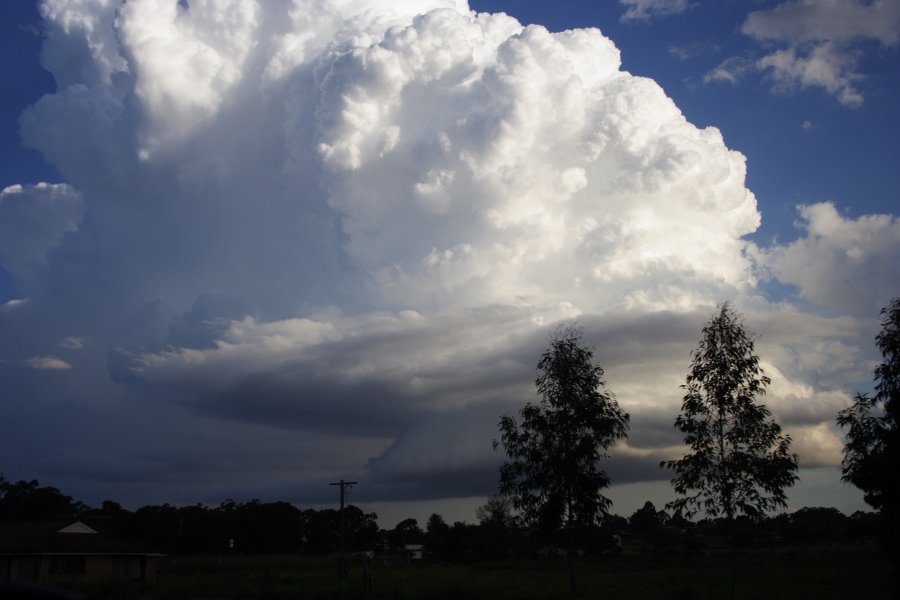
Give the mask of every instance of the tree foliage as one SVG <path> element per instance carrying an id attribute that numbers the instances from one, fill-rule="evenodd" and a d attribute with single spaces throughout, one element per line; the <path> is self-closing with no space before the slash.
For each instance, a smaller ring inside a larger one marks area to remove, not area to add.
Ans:
<path id="1" fill-rule="evenodd" d="M 797 455 L 790 452 L 790 437 L 781 433 L 781 428 L 770 416 L 770 410 L 754 400 L 763 394 L 770 380 L 763 372 L 751 338 L 745 330 L 738 314 L 727 304 L 720 307 L 704 327 L 698 347 L 693 353 L 691 366 L 682 389 L 686 390 L 681 411 L 674 426 L 682 431 L 689 451 L 680 459 L 661 462 L 661 466 L 673 469 L 677 475 L 671 480 L 674 490 L 683 497 L 667 504 L 667 508 L 692 516 L 702 509 L 709 517 L 724 516 L 730 520 L 741 513 L 755 519 L 776 508 L 786 506 L 785 488 L 797 481 Z"/>
<path id="2" fill-rule="evenodd" d="M 864 491 L 864 501 L 880 511 L 883 521 L 881 532 L 882 542 L 893 563 L 896 589 L 900 589 L 900 506 L 900 479 L 897 475 L 900 464 L 900 429 L 897 418 L 900 410 L 900 298 L 895 298 L 880 312 L 883 316 L 882 328 L 874 340 L 884 360 L 874 369 L 875 393 L 872 398 L 865 394 L 857 394 L 852 405 L 838 414 L 837 424 L 847 430 L 841 478 Z"/>
<path id="3" fill-rule="evenodd" d="M 642 508 L 638 509 L 629 517 L 628 523 L 635 534 L 643 535 L 652 534 L 664 526 L 669 519 L 669 515 L 664 511 L 658 511 L 652 502 L 646 501 Z"/>
<path id="4" fill-rule="evenodd" d="M 51 486 L 41 486 L 37 480 L 12 482 L 8 481 L 0 473 L 0 522 L 27 521 L 40 521 L 75 518 L 85 508 L 83 504 L 73 501 L 72 497 L 65 495 L 58 489 Z"/>
<path id="5" fill-rule="evenodd" d="M 418 525 L 417 519 L 413 518 L 406 518 L 398 523 L 394 528 L 388 532 L 388 539 L 390 546 L 393 550 L 402 550 L 406 545 L 413 544 L 422 544 L 425 540 L 425 534 Z"/>
<path id="6" fill-rule="evenodd" d="M 494 495 L 487 498 L 486 503 L 476 508 L 475 516 L 481 525 L 501 527 L 509 527 L 513 525 L 512 504 L 509 497 L 501 495 Z"/>
<path id="7" fill-rule="evenodd" d="M 340 533 L 340 512 L 334 509 L 324 509 L 320 510 L 306 509 L 300 513 L 300 531 L 302 539 L 302 549 L 312 554 L 323 554 L 336 551 L 339 547 Z M 344 507 L 344 516 L 346 537 L 345 542 L 347 550 L 353 552 L 373 549 L 378 544 L 378 535 L 377 514 L 367 513 L 356 506 L 351 504 Z"/>
<path id="8" fill-rule="evenodd" d="M 629 416 L 621 410 L 612 393 L 606 389 L 603 368 L 593 363 L 593 351 L 583 344 L 580 329 L 574 325 L 555 330 L 551 336 L 549 348 L 543 353 L 538 364 L 539 375 L 535 382 L 540 399 L 536 404 L 529 403 L 520 411 L 521 423 L 511 416 L 502 417 L 499 424 L 502 444 L 508 457 L 500 472 L 500 492 L 511 498 L 514 509 L 526 524 L 542 531 L 552 531 L 563 525 L 572 528 L 577 524 L 596 524 L 612 503 L 599 492 L 610 485 L 609 477 L 599 466 L 612 445 L 627 434 Z M 501 443 L 494 441 L 495 449 Z"/>
<path id="9" fill-rule="evenodd" d="M 847 429 L 842 475 L 842 479 L 860 488 L 864 493 L 865 501 L 876 509 L 890 508 L 895 512 L 900 496 L 897 480 L 898 466 L 898 434 L 897 412 L 900 408 L 900 298 L 896 298 L 880 312 L 883 316 L 882 329 L 874 340 L 884 360 L 874 369 L 875 385 L 875 395 L 871 398 L 866 394 L 857 394 L 852 405 L 838 414 L 837 425 Z"/>

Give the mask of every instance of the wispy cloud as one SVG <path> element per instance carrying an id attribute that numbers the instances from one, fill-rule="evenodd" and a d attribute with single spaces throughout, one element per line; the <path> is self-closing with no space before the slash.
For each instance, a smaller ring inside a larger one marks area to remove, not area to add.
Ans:
<path id="1" fill-rule="evenodd" d="M 722 50 L 719 45 L 711 42 L 694 42 L 694 43 L 678 45 L 671 45 L 669 48 L 669 54 L 680 60 L 687 60 L 699 57 L 719 54 Z"/>
<path id="2" fill-rule="evenodd" d="M 619 0 L 620 4 L 627 7 L 626 12 L 621 16 L 620 20 L 624 22 L 649 21 L 654 18 L 668 16 L 683 13 L 693 6 L 688 0 Z"/>
<path id="3" fill-rule="evenodd" d="M 59 343 L 60 347 L 70 350 L 82 350 L 85 346 L 85 340 L 77 337 L 70 336 L 62 339 Z"/>
<path id="4" fill-rule="evenodd" d="M 38 356 L 27 359 L 25 362 L 31 368 L 39 370 L 68 370 L 72 369 L 72 365 L 57 357 L 50 355 L 45 356 Z"/>
<path id="5" fill-rule="evenodd" d="M 871 2 L 856 0 L 797 0 L 783 3 L 770 10 L 750 12 L 741 28 L 743 33 L 761 41 L 783 42 L 792 45 L 827 42 L 847 43 L 863 39 L 875 40 L 886 46 L 895 46 L 900 40 L 900 5 L 890 0 L 878 0 Z"/>
<path id="6" fill-rule="evenodd" d="M 703 82 L 707 84 L 716 82 L 736 85 L 747 73 L 753 69 L 753 63 L 748 59 L 741 57 L 730 57 L 722 62 L 716 67 L 704 75 Z"/>
<path id="7" fill-rule="evenodd" d="M 860 69 L 860 62 L 865 53 L 864 42 L 873 42 L 884 47 L 895 47 L 900 39 L 900 3 L 887 0 L 864 2 L 857 0 L 798 0 L 781 4 L 772 9 L 750 12 L 741 27 L 741 32 L 757 41 L 766 49 L 754 62 L 755 69 L 768 75 L 773 90 L 782 94 L 808 88 L 821 88 L 845 106 L 855 109 L 864 103 L 864 93 L 860 86 L 866 76 Z M 706 81 L 723 81 L 734 83 L 737 79 L 735 71 L 728 68 L 729 61 L 742 59 L 729 59 L 706 76 Z M 773 45 L 784 47 L 774 50 L 768 49 Z"/>

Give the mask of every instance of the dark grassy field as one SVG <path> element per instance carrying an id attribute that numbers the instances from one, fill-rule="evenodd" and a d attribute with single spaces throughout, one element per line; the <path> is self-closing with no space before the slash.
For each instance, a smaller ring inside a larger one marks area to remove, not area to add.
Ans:
<path id="1" fill-rule="evenodd" d="M 143 590 L 111 585 L 86 591 L 88 597 L 154 598 L 164 600 L 213 599 L 364 599 L 362 565 L 353 563 L 345 580 L 337 578 L 336 558 L 314 558 L 290 556 L 252 557 L 167 557 L 160 562 L 158 579 L 153 586 Z M 890 575 L 888 564 L 873 546 L 831 546 L 766 548 L 738 552 L 737 598 L 775 600 L 879 599 L 889 597 Z M 396 599 L 561 599 L 569 597 L 565 562 L 550 559 L 475 565 L 431 564 L 427 563 L 391 565 L 375 562 L 373 598 Z M 581 559 L 578 568 L 579 598 L 601 598 L 607 600 L 707 600 L 729 598 L 730 564 L 727 553 L 719 552 L 689 559 L 677 556 L 626 556 L 601 560 Z"/>

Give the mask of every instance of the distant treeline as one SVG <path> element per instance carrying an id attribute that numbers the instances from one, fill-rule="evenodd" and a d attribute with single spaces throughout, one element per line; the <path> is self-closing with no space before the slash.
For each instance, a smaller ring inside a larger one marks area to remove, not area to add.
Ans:
<path id="1" fill-rule="evenodd" d="M 252 501 L 240 503 L 228 500 L 217 506 L 196 505 L 177 507 L 166 504 L 129 511 L 113 501 L 105 501 L 100 508 L 89 507 L 51 486 L 41 486 L 37 480 L 9 483 L 0 474 L 0 522 L 43 521 L 77 519 L 107 533 L 137 542 L 166 554 L 325 554 L 337 551 L 340 535 L 338 509 L 300 509 L 289 503 Z M 395 556 L 403 555 L 409 545 L 423 545 L 425 559 L 470 562 L 501 560 L 510 557 L 534 556 L 551 551 L 562 542 L 546 536 L 540 537 L 516 527 L 507 502 L 495 496 L 476 512 L 477 525 L 463 522 L 446 523 L 441 516 L 434 513 L 423 527 L 414 519 L 403 520 L 390 530 L 378 529 L 376 513 L 367 513 L 353 505 L 345 507 L 346 547 L 351 553 L 372 552 Z M 628 518 L 609 514 L 601 526 L 584 532 L 581 551 L 590 554 L 614 554 L 624 550 L 651 554 L 679 552 L 697 553 L 728 534 L 724 519 L 691 522 L 668 514 L 648 502 Z M 847 516 L 834 508 L 803 508 L 793 513 L 774 516 L 753 522 L 748 519 L 738 523 L 737 543 L 751 545 L 806 543 L 862 543 L 874 540 L 879 533 L 879 514 L 860 511 Z"/>

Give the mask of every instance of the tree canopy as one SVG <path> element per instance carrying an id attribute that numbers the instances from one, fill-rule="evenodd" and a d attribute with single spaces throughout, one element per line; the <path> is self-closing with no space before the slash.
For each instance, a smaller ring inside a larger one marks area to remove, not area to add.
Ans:
<path id="1" fill-rule="evenodd" d="M 85 507 L 81 503 L 73 501 L 73 498 L 64 494 L 57 488 L 50 486 L 41 486 L 37 480 L 12 482 L 6 480 L 4 476 L 0 473 L 0 522 L 23 521 L 36 521 L 75 518 Z"/>
<path id="2" fill-rule="evenodd" d="M 568 326 L 556 330 L 551 336 L 549 348 L 542 355 L 537 366 L 540 373 L 535 382 L 540 401 L 528 404 L 520 410 L 521 424 L 512 416 L 503 416 L 499 424 L 501 443 L 494 441 L 495 448 L 502 443 L 508 458 L 500 472 L 500 492 L 510 497 L 519 517 L 528 525 L 544 531 L 557 529 L 564 524 L 571 528 L 577 523 L 594 524 L 608 511 L 611 501 L 599 492 L 609 486 L 610 480 L 600 465 L 610 447 L 627 435 L 629 416 L 621 410 L 613 395 L 606 387 L 603 368 L 593 362 L 593 350 L 584 345 L 580 328 Z"/>
<path id="3" fill-rule="evenodd" d="M 666 507 L 691 516 L 702 509 L 709 517 L 724 516 L 730 520 L 741 513 L 755 519 L 773 509 L 786 506 L 785 488 L 797 481 L 797 455 L 790 452 L 790 437 L 781 433 L 781 429 L 765 406 L 756 403 L 756 398 L 763 395 L 770 380 L 764 373 L 754 352 L 754 342 L 744 328 L 739 315 L 728 304 L 720 306 L 704 327 L 684 385 L 685 394 L 681 411 L 675 421 L 675 427 L 682 431 L 689 450 L 681 459 L 662 461 L 661 466 L 673 469 L 677 475 L 672 479 L 673 489 L 681 496 Z"/>
<path id="4" fill-rule="evenodd" d="M 876 509 L 883 509 L 888 502 L 896 504 L 898 496 L 897 482 L 898 434 L 897 412 L 900 408 L 900 326 L 900 298 L 894 298 L 890 305 L 880 311 L 884 316 L 881 330 L 874 340 L 884 359 L 874 370 L 875 384 L 875 396 L 870 398 L 867 394 L 857 394 L 852 406 L 840 412 L 837 419 L 838 424 L 848 430 L 844 454 L 842 479 L 860 488 L 864 493 L 865 501 Z"/>
<path id="5" fill-rule="evenodd" d="M 882 512 L 885 518 L 883 538 L 894 562 L 896 571 L 900 572 L 900 554 L 897 537 L 900 532 L 900 485 L 897 475 L 900 464 L 900 428 L 897 420 L 900 409 L 900 298 L 895 298 L 880 312 L 883 316 L 882 327 L 874 340 L 884 360 L 874 368 L 875 394 L 871 398 L 866 394 L 857 394 L 852 405 L 838 414 L 837 424 L 847 430 L 842 469 L 842 479 L 863 490 L 865 502 Z"/>

